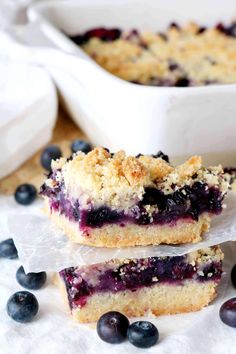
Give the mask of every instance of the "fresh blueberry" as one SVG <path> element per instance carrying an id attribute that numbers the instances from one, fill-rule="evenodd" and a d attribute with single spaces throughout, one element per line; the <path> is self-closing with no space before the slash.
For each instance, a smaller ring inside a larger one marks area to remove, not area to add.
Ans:
<path id="1" fill-rule="evenodd" d="M 127 330 L 129 325 L 129 321 L 126 316 L 120 313 L 115 311 L 111 311 L 106 313 L 101 316 L 97 323 L 97 331 L 98 335 L 103 341 L 114 344 L 119 343 L 125 340 L 127 335 Z"/>
<path id="2" fill-rule="evenodd" d="M 40 158 L 42 166 L 46 169 L 46 170 L 51 171 L 51 161 L 54 160 L 59 159 L 62 155 L 62 153 L 60 149 L 57 145 L 52 145 L 47 147 L 42 151 L 41 158 Z"/>
<path id="3" fill-rule="evenodd" d="M 17 203 L 24 205 L 28 205 L 30 204 L 36 199 L 37 195 L 37 191 L 35 187 L 31 184 L 23 184 L 18 186 L 15 192 L 15 199 Z"/>
<path id="4" fill-rule="evenodd" d="M 36 315 L 38 311 L 39 307 L 38 302 L 35 296 L 31 293 L 27 291 L 20 291 L 15 293 L 9 298 L 9 299 L 7 303 L 7 312 L 10 317 L 14 320 L 18 322 L 23 323 L 30 322 Z"/>
<path id="5" fill-rule="evenodd" d="M 19 257 L 18 256 L 17 250 L 14 243 L 13 239 L 10 238 L 5 240 L 0 243 L 0 257 L 11 259 L 15 259 Z"/>
<path id="6" fill-rule="evenodd" d="M 27 289 L 33 290 L 37 290 L 39 289 L 45 284 L 47 276 L 46 277 L 46 272 L 33 273 L 31 272 L 26 274 L 22 265 L 17 271 L 16 276 L 16 278 L 19 284 L 23 287 Z"/>
<path id="7" fill-rule="evenodd" d="M 132 323 L 129 327 L 127 332 L 127 336 L 130 343 L 137 347 L 142 348 L 148 348 L 156 344 L 159 338 L 159 333 L 157 329 L 151 322 L 145 321 L 139 321 Z"/>
<path id="8" fill-rule="evenodd" d="M 236 327 L 236 298 L 232 298 L 228 300 L 221 306 L 219 313 L 221 320 L 227 325 L 232 327 Z"/>
<path id="9" fill-rule="evenodd" d="M 91 151 L 92 149 L 91 145 L 87 142 L 82 140 L 76 140 L 72 142 L 71 147 L 72 152 L 75 153 L 79 151 L 81 151 L 85 153 L 87 153 Z"/>
<path id="10" fill-rule="evenodd" d="M 235 264 L 232 269 L 231 272 L 231 280 L 234 287 L 236 288 L 236 264 Z"/>

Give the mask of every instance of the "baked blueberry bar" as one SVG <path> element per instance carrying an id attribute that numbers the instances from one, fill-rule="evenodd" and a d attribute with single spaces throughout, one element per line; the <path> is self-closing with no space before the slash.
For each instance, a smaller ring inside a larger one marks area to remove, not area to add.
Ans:
<path id="1" fill-rule="evenodd" d="M 171 23 L 169 27 L 166 31 L 161 33 L 142 32 L 135 30 L 127 31 L 122 31 L 116 28 L 95 28 L 86 32 L 83 34 L 71 37 L 74 42 L 80 45 L 83 50 L 104 68 L 113 74 L 121 78 L 137 84 L 164 86 L 175 86 L 180 87 L 226 83 L 236 83 L 236 22 L 232 22 L 230 25 L 226 26 L 220 23 L 214 27 L 208 28 L 192 23 L 182 27 L 175 23 Z"/>
<path id="2" fill-rule="evenodd" d="M 196 311 L 209 304 L 216 297 L 216 288 L 221 279 L 223 254 L 218 246 L 196 251 L 183 256 L 161 257 L 153 257 L 142 259 L 132 259 L 114 260 L 104 263 L 80 267 L 66 268 L 59 273 L 59 283 L 74 318 L 81 322 L 90 322 L 97 321 L 102 314 L 113 310 L 121 312 L 129 316 L 137 316 L 171 314 Z"/>
<path id="3" fill-rule="evenodd" d="M 53 162 L 52 171 L 41 188 L 41 194 L 45 199 L 48 212 L 55 224 L 59 226 L 72 241 L 84 244 L 103 247 L 122 247 L 139 245 L 176 244 L 199 241 L 203 232 L 208 230 L 211 217 L 221 212 L 223 200 L 229 184 L 225 179 L 221 166 L 206 169 L 202 165 L 201 158 L 196 155 L 183 164 L 176 167 L 171 166 L 165 159 L 169 159 L 165 155 L 161 154 L 150 156 L 139 155 L 135 157 L 126 155 L 124 151 L 120 151 L 114 154 L 103 148 L 96 148 L 87 154 L 80 152 L 76 154 L 69 160 L 61 159 Z"/>

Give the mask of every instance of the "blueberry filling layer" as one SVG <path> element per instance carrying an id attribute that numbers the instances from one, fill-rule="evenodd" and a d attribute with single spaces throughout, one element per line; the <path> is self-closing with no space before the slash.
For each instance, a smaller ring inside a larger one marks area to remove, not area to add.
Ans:
<path id="1" fill-rule="evenodd" d="M 194 262 L 188 263 L 186 254 L 185 256 L 165 257 L 153 257 L 131 261 L 118 266 L 114 265 L 103 269 L 95 266 L 91 266 L 86 268 L 68 268 L 61 271 L 60 276 L 65 284 L 71 309 L 84 306 L 89 296 L 97 293 L 110 292 L 114 293 L 127 290 L 135 291 L 143 287 L 148 287 L 156 284 L 163 283 L 171 285 L 182 285 L 184 280 L 192 280 L 200 282 L 210 281 L 219 282 L 222 274 L 222 261 L 209 261 L 197 267 Z"/>
<path id="2" fill-rule="evenodd" d="M 186 186 L 178 190 L 171 194 L 165 194 L 160 190 L 153 188 L 146 188 L 143 198 L 141 201 L 127 212 L 113 210 L 106 206 L 102 206 L 98 208 L 81 209 L 78 200 L 74 201 L 65 194 L 63 183 L 52 188 L 44 184 L 41 189 L 41 193 L 49 198 L 51 209 L 65 215 L 69 220 L 78 222 L 81 229 L 88 227 L 94 228 L 109 224 L 119 224 L 123 226 L 127 223 L 131 223 L 139 225 L 158 225 L 169 224 L 174 225 L 180 219 L 182 219 L 198 221 L 200 215 L 204 213 L 219 214 L 222 210 L 222 203 L 224 196 L 218 188 L 214 187 L 209 187 L 206 183 L 196 182 L 191 186 Z M 150 214 L 150 205 L 153 211 Z"/>

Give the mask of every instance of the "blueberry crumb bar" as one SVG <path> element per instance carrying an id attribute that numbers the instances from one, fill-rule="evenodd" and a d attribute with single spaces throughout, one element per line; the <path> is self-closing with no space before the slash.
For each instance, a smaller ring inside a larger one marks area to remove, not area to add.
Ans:
<path id="1" fill-rule="evenodd" d="M 175 86 L 180 87 L 227 83 L 236 83 L 236 22 L 232 22 L 228 26 L 220 23 L 213 27 L 209 28 L 200 26 L 195 23 L 191 23 L 182 27 L 175 23 L 171 23 L 166 32 L 142 32 L 137 30 L 123 31 L 116 28 L 94 28 L 80 35 L 75 35 L 70 38 L 77 44 L 91 57 L 100 65 L 109 72 L 125 80 L 138 84 L 158 86 Z"/>
<path id="2" fill-rule="evenodd" d="M 182 256 L 162 257 L 152 257 L 144 259 L 134 259 L 112 260 L 108 262 L 81 267 L 73 267 L 62 270 L 59 274 L 58 283 L 73 316 L 78 322 L 90 322 L 97 321 L 102 314 L 113 310 L 121 312 L 129 316 L 155 316 L 163 314 L 173 314 L 185 312 L 197 311 L 210 303 L 216 297 L 216 289 L 221 279 L 223 254 L 218 245 L 210 248 L 199 250 Z"/>
<path id="3" fill-rule="evenodd" d="M 177 244 L 200 241 L 202 233 L 208 230 L 212 216 L 221 213 L 223 206 L 223 200 L 229 185 L 220 166 L 206 168 L 202 166 L 201 158 L 197 156 L 191 158 L 183 164 L 175 167 L 163 159 L 163 155 L 149 155 L 127 156 L 123 150 L 112 155 L 106 148 L 96 148 L 87 154 L 80 152 L 76 154 L 69 160 L 62 158 L 52 162 L 52 170 L 47 179 L 41 188 L 41 194 L 45 199 L 47 210 L 55 224 L 59 226 L 72 241 L 83 244 L 101 247 L 122 247 L 140 245 L 156 245 L 161 243 L 172 244 Z"/>

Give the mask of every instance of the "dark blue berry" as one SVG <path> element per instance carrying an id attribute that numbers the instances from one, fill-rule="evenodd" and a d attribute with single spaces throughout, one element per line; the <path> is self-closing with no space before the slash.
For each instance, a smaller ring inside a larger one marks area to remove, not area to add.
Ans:
<path id="1" fill-rule="evenodd" d="M 31 184 L 23 184 L 18 186 L 15 192 L 15 199 L 17 203 L 24 205 L 28 205 L 30 204 L 36 199 L 37 195 L 37 191 L 35 187 Z"/>
<path id="2" fill-rule="evenodd" d="M 178 87 L 186 87 L 190 86 L 190 80 L 188 78 L 182 77 L 184 78 L 180 78 L 176 81 L 175 86 Z"/>
<path id="3" fill-rule="evenodd" d="M 115 311 L 111 311 L 101 316 L 97 323 L 97 331 L 98 335 L 103 341 L 114 344 L 122 342 L 126 339 L 128 326 L 129 326 L 129 321 L 127 317 L 120 313 Z"/>
<path id="4" fill-rule="evenodd" d="M 121 37 L 121 32 L 119 29 L 115 28 L 108 29 L 108 28 L 99 27 L 88 31 L 83 34 L 75 36 L 70 37 L 76 44 L 81 45 L 85 44 L 89 39 L 94 38 L 98 38 L 103 41 L 110 42 L 108 41 L 113 41 Z"/>
<path id="5" fill-rule="evenodd" d="M 178 69 L 179 69 L 179 65 L 175 62 L 170 62 L 168 66 L 168 67 L 170 71 L 174 71 Z"/>
<path id="6" fill-rule="evenodd" d="M 130 343 L 137 347 L 142 348 L 148 348 L 156 344 L 159 338 L 159 333 L 157 329 L 151 322 L 145 321 L 139 321 L 132 323 L 129 327 L 127 332 L 127 336 Z"/>
<path id="7" fill-rule="evenodd" d="M 15 259 L 19 257 L 18 256 L 17 250 L 14 243 L 13 239 L 10 238 L 5 240 L 0 243 L 0 257 L 11 259 Z"/>
<path id="8" fill-rule="evenodd" d="M 219 313 L 221 320 L 227 325 L 232 327 L 236 327 L 236 298 L 232 298 L 228 300 L 221 306 Z"/>
<path id="9" fill-rule="evenodd" d="M 31 272 L 26 274 L 22 265 L 17 271 L 16 276 L 16 278 L 19 284 L 23 287 L 27 289 L 33 290 L 37 290 L 41 288 L 45 283 L 47 278 L 46 272 L 33 273 Z"/>
<path id="10" fill-rule="evenodd" d="M 9 298 L 9 299 L 7 303 L 7 312 L 10 317 L 14 320 L 18 322 L 23 323 L 30 322 L 36 315 L 38 311 L 39 307 L 38 302 L 35 296 L 31 293 L 27 291 L 20 291 L 15 293 Z"/>
<path id="11" fill-rule="evenodd" d="M 72 142 L 71 147 L 72 152 L 75 153 L 79 151 L 81 151 L 87 154 L 87 153 L 91 151 L 92 149 L 91 145 L 87 142 L 82 140 L 76 140 Z"/>
<path id="12" fill-rule="evenodd" d="M 46 170 L 51 171 L 51 164 L 52 160 L 54 160 L 59 159 L 62 155 L 62 153 L 60 149 L 57 145 L 52 145 L 45 148 L 42 153 L 41 156 L 40 160 L 42 165 Z"/>
<path id="13" fill-rule="evenodd" d="M 154 158 L 160 158 L 164 160 L 169 163 L 169 159 L 168 155 L 164 154 L 163 152 L 159 150 L 157 153 L 158 154 L 152 155 Z"/>
<path id="14" fill-rule="evenodd" d="M 197 32 L 198 36 L 199 35 L 205 32 L 207 28 L 202 26 L 201 28 L 200 26 Z"/>
<path id="15" fill-rule="evenodd" d="M 236 265 L 234 265 L 231 272 L 231 280 L 234 287 L 236 288 Z"/>
<path id="16" fill-rule="evenodd" d="M 95 227 L 100 227 L 104 225 L 106 223 L 113 223 L 119 221 L 120 215 L 114 210 L 112 210 L 106 207 L 100 207 L 100 208 L 93 210 L 88 213 L 87 214 L 86 223 L 88 226 Z"/>

